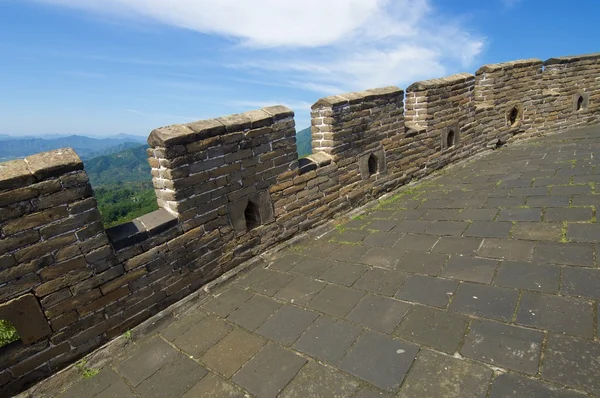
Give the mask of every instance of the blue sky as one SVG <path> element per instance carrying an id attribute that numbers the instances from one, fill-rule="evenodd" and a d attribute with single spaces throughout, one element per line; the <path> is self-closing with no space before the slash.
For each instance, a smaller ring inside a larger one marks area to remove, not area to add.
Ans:
<path id="1" fill-rule="evenodd" d="M 122 133 L 146 135 L 155 127 L 241 112 L 273 104 L 284 104 L 295 110 L 298 130 L 310 125 L 309 106 L 322 96 L 389 85 L 405 87 L 415 81 L 466 71 L 472 73 L 483 64 L 526 58 L 548 58 L 554 56 L 598 52 L 600 4 L 597 0 L 569 1 L 553 0 L 272 0 L 0 0 L 0 134 L 23 135 L 60 134 L 110 135 Z"/>

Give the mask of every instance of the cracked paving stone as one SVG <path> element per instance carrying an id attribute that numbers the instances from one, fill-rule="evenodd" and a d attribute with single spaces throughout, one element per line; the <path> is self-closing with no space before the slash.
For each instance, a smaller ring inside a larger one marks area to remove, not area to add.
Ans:
<path id="1" fill-rule="evenodd" d="M 389 270 L 378 268 L 370 269 L 358 279 L 353 285 L 354 288 L 360 289 L 386 296 L 392 296 L 405 281 L 409 274 L 399 271 Z"/>
<path id="2" fill-rule="evenodd" d="M 305 310 L 295 307 L 285 305 L 282 307 L 259 328 L 256 332 L 272 340 L 276 341 L 284 345 L 288 346 L 295 342 L 297 339 L 309 325 L 311 325 L 318 316 L 315 312 Z"/>
<path id="3" fill-rule="evenodd" d="M 198 398 L 202 397 L 219 398 L 244 398 L 244 394 L 230 383 L 223 380 L 219 377 L 211 373 L 203 378 L 182 397 L 185 398 Z"/>
<path id="4" fill-rule="evenodd" d="M 498 264 L 497 260 L 486 259 L 456 255 L 452 255 L 441 272 L 440 276 L 447 278 L 458 280 L 485 283 L 489 284 L 491 282 Z"/>
<path id="5" fill-rule="evenodd" d="M 409 301 L 437 307 L 445 308 L 448 303 L 450 298 L 454 293 L 459 283 L 458 281 L 444 279 L 427 276 L 418 275 L 414 275 L 407 278 L 406 281 L 396 294 L 395 297 L 401 300 Z"/>
<path id="6" fill-rule="evenodd" d="M 561 222 L 566 221 L 573 222 L 588 221 L 592 219 L 593 215 L 592 208 L 549 208 L 545 209 L 544 214 L 544 220 L 551 222 Z"/>
<path id="7" fill-rule="evenodd" d="M 341 245 L 343 246 L 333 251 L 327 256 L 328 258 L 340 261 L 356 261 L 356 259 L 360 258 L 369 251 L 369 247 L 362 246 L 356 245 Z"/>
<path id="8" fill-rule="evenodd" d="M 399 257 L 401 253 L 397 249 L 383 248 L 372 248 L 364 255 L 358 260 L 358 262 L 376 267 L 392 269 L 396 266 Z"/>
<path id="9" fill-rule="evenodd" d="M 112 384 L 104 390 L 99 394 L 94 397 L 96 398 L 136 398 L 136 397 L 128 385 L 126 384 L 124 380 L 120 379 L 118 381 Z M 88 396 L 92 396 L 90 391 L 84 391 L 86 392 L 77 397 Z"/>
<path id="10" fill-rule="evenodd" d="M 376 332 L 365 332 L 358 340 L 341 362 L 339 368 L 386 391 L 394 392 L 398 390 L 405 376 L 414 360 L 419 348 L 414 345 L 405 343 Z"/>
<path id="11" fill-rule="evenodd" d="M 183 354 L 178 354 L 176 358 L 171 362 L 164 366 L 153 375 L 144 381 L 136 388 L 136 392 L 144 397 L 155 397 L 159 398 L 176 397 L 180 397 L 189 390 L 203 377 L 208 373 L 206 369 Z M 172 380 L 176 380 L 175 384 Z"/>
<path id="12" fill-rule="evenodd" d="M 197 358 L 228 334 L 233 327 L 221 319 L 209 316 L 204 319 L 198 326 L 191 329 L 174 340 L 173 343 L 184 352 Z"/>
<path id="13" fill-rule="evenodd" d="M 286 272 L 292 269 L 296 265 L 306 259 L 306 257 L 298 254 L 288 254 L 284 256 L 273 261 L 268 267 L 268 269 L 281 271 Z"/>
<path id="14" fill-rule="evenodd" d="M 428 346 L 447 353 L 452 354 L 456 351 L 463 337 L 468 325 L 468 319 L 461 315 L 431 308 L 422 306 L 414 306 L 404 318 L 399 326 L 393 334 L 399 337 L 415 343 Z"/>
<path id="15" fill-rule="evenodd" d="M 596 396 L 600 391 L 600 379 L 598 376 L 598 370 L 600 367 L 600 343 L 596 341 L 592 341 L 585 339 L 563 335 L 554 334 L 550 334 L 546 346 L 544 360 L 541 371 L 542 379 L 585 390 Z"/>
<path id="16" fill-rule="evenodd" d="M 279 396 L 283 398 L 341 398 L 351 396 L 360 386 L 359 382 L 340 372 L 334 371 L 329 368 L 314 362 L 308 362 Z"/>
<path id="17" fill-rule="evenodd" d="M 240 306 L 247 301 L 254 295 L 251 292 L 233 287 L 231 287 L 213 298 L 204 304 L 203 307 L 206 311 L 214 313 L 221 317 L 225 318 Z"/>
<path id="18" fill-rule="evenodd" d="M 350 286 L 361 276 L 368 270 L 368 267 L 364 265 L 347 262 L 337 262 L 317 278 L 332 283 L 334 283 L 346 286 Z"/>
<path id="19" fill-rule="evenodd" d="M 513 288 L 538 291 L 550 293 L 557 293 L 559 288 L 560 268 L 554 265 L 539 265 L 534 263 L 524 262 L 512 262 L 506 261 L 501 263 L 494 281 L 495 285 Z"/>
<path id="20" fill-rule="evenodd" d="M 450 357 L 427 350 L 421 350 L 406 379 L 398 395 L 399 398 L 429 397 L 460 398 L 467 397 L 471 398 L 486 397 L 490 379 L 493 373 L 491 369 L 483 365 L 460 359 Z"/>
<path id="21" fill-rule="evenodd" d="M 493 238 L 505 238 L 509 237 L 513 224 L 510 222 L 502 222 L 494 221 L 496 222 L 484 221 L 473 221 L 464 233 L 463 236 L 468 237 Z"/>
<path id="22" fill-rule="evenodd" d="M 395 329 L 411 306 L 408 304 L 389 298 L 367 294 L 361 300 L 347 316 L 347 319 L 366 326 L 370 328 L 385 332 L 390 333 Z"/>
<path id="23" fill-rule="evenodd" d="M 373 232 L 367 236 L 363 242 L 363 245 L 371 247 L 392 247 L 404 234 L 389 232 Z"/>
<path id="24" fill-rule="evenodd" d="M 337 364 L 363 330 L 359 327 L 348 322 L 324 316 L 321 316 L 303 333 L 293 346 L 295 350 L 302 352 L 312 357 L 331 364 Z"/>
<path id="25" fill-rule="evenodd" d="M 327 285 L 324 289 L 315 296 L 307 305 L 308 307 L 327 314 L 340 317 L 344 317 L 359 301 L 365 293 L 354 289 L 336 285 Z"/>
<path id="26" fill-rule="evenodd" d="M 556 387 L 538 380 L 530 379 L 514 373 L 505 373 L 497 377 L 493 382 L 490 393 L 489 398 L 519 398 L 523 397 L 532 398 L 585 398 L 587 395 L 574 391 Z"/>
<path id="27" fill-rule="evenodd" d="M 587 242 L 596 243 L 600 241 L 600 224 L 569 224 L 567 232 L 567 238 L 574 241 L 579 242 Z"/>
<path id="28" fill-rule="evenodd" d="M 256 295 L 245 303 L 228 316 L 227 320 L 252 331 L 255 330 L 271 316 L 282 305 L 275 301 L 261 296 Z"/>
<path id="29" fill-rule="evenodd" d="M 311 278 L 301 276 L 294 279 L 274 296 L 277 299 L 283 300 L 297 305 L 304 306 L 318 293 L 327 285 L 325 282 L 315 280 Z"/>
<path id="30" fill-rule="evenodd" d="M 394 246 L 394 249 L 405 250 L 421 251 L 425 252 L 430 250 L 436 243 L 440 238 L 435 236 L 425 235 L 420 235 L 408 234 L 399 239 Z"/>
<path id="31" fill-rule="evenodd" d="M 334 236 L 333 239 L 335 242 L 339 242 L 360 243 L 371 233 L 367 230 L 355 230 L 349 229 L 341 232 Z"/>
<path id="32" fill-rule="evenodd" d="M 235 283 L 239 286 L 267 296 L 272 296 L 289 283 L 294 277 L 293 275 L 267 269 L 261 267 L 253 270 L 242 279 L 236 281 Z"/>
<path id="33" fill-rule="evenodd" d="M 432 250 L 433 252 L 449 254 L 475 255 L 476 252 L 479 248 L 483 240 L 476 238 L 454 237 L 441 237 L 434 246 Z"/>
<path id="34" fill-rule="evenodd" d="M 503 239 L 485 239 L 478 252 L 478 256 L 485 257 L 516 261 L 526 261 L 530 259 L 532 255 L 533 247 L 534 247 L 532 242 L 526 241 Z"/>
<path id="35" fill-rule="evenodd" d="M 537 373 L 543 338 L 543 332 L 527 329 L 487 320 L 474 320 L 460 353 L 467 357 L 478 360 L 497 366 L 533 375 Z"/>
<path id="36" fill-rule="evenodd" d="M 545 241 L 560 241 L 562 237 L 562 225 L 558 223 L 527 222 L 526 222 L 518 222 L 514 227 L 512 231 L 513 238 L 522 240 Z"/>
<path id="37" fill-rule="evenodd" d="M 467 282 L 460 285 L 450 306 L 451 311 L 487 318 L 499 320 L 507 322 L 511 320 L 515 309 L 519 293 L 515 290 L 485 285 L 481 285 Z"/>
<path id="38" fill-rule="evenodd" d="M 311 258 L 307 258 L 307 259 L 299 263 L 290 270 L 293 272 L 316 278 L 317 277 L 324 272 L 329 268 L 335 264 L 332 260 L 325 259 Z"/>
<path id="39" fill-rule="evenodd" d="M 281 348 L 273 343 L 268 343 L 248 362 L 232 377 L 232 381 L 244 388 L 259 398 L 275 398 L 293 378 L 307 361 L 307 360 L 292 352 Z"/>
<path id="40" fill-rule="evenodd" d="M 232 376 L 236 371 L 264 346 L 267 340 L 238 328 L 237 328 L 232 331 L 219 342 L 208 350 L 201 358 L 201 361 L 211 369 L 228 378 Z"/>
<path id="41" fill-rule="evenodd" d="M 395 269 L 402 271 L 422 274 L 437 275 L 449 256 L 444 254 L 434 253 L 427 253 L 408 251 L 403 254 L 397 264 Z"/>
<path id="42" fill-rule="evenodd" d="M 516 318 L 516 323 L 523 325 L 541 329 L 577 335 L 584 337 L 593 338 L 594 318 L 592 303 L 586 300 L 529 292 L 523 292 Z"/>
<path id="43" fill-rule="evenodd" d="M 161 339 L 156 337 L 151 339 L 147 344 L 137 350 L 137 353 L 117 366 L 119 373 L 127 379 L 134 388 L 178 355 L 178 352 L 166 342 Z"/>
<path id="44" fill-rule="evenodd" d="M 563 267 L 562 272 L 562 286 L 561 290 L 563 294 L 587 297 L 595 299 L 600 299 L 600 270 L 574 267 Z"/>
<path id="45" fill-rule="evenodd" d="M 538 243 L 534 250 L 532 261 L 539 263 L 574 265 L 588 267 L 594 267 L 594 250 L 593 245 L 577 243 Z"/>

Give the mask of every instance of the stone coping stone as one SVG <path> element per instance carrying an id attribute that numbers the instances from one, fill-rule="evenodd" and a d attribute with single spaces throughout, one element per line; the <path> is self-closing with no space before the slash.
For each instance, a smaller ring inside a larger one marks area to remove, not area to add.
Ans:
<path id="1" fill-rule="evenodd" d="M 326 107 L 335 107 L 359 103 L 363 101 L 372 100 L 378 98 L 390 98 L 398 96 L 403 96 L 404 92 L 403 90 L 395 86 L 387 86 L 387 87 L 371 89 L 359 92 L 354 92 L 331 96 L 320 99 L 310 108 L 314 110 Z"/>
<path id="2" fill-rule="evenodd" d="M 180 124 L 163 127 L 153 130 L 148 138 L 148 144 L 152 147 L 160 147 L 178 145 L 182 145 L 224 134 L 268 126 L 279 120 L 295 116 L 294 112 L 285 106 L 277 105 L 239 114 L 235 114 L 213 119 L 202 120 L 185 124 Z"/>
<path id="3" fill-rule="evenodd" d="M 324 152 L 317 152 L 319 153 L 312 154 L 304 158 L 298 160 L 299 164 L 300 174 L 304 174 L 306 173 L 328 165 L 333 161 L 333 158 L 328 154 Z"/>
<path id="4" fill-rule="evenodd" d="M 533 66 L 537 66 L 541 67 L 543 65 L 543 61 L 539 59 L 533 58 L 531 59 L 519 60 L 508 62 L 493 64 L 484 65 L 476 71 L 476 75 L 480 75 L 484 73 L 488 73 L 519 68 L 525 68 Z"/>
<path id="5" fill-rule="evenodd" d="M 441 88 L 449 86 L 460 83 L 466 83 L 464 82 L 474 81 L 475 75 L 468 73 L 465 72 L 453 75 L 447 77 L 439 78 L 416 82 L 409 86 L 406 90 L 406 92 L 410 92 L 421 91 L 430 89 L 435 88 Z"/>
<path id="6" fill-rule="evenodd" d="M 565 64 L 572 63 L 580 61 L 595 60 L 600 59 L 600 53 L 591 53 L 587 54 L 572 56 L 567 56 L 550 58 L 544 62 L 544 66 L 554 65 L 559 64 Z"/>
<path id="7" fill-rule="evenodd" d="M 159 209 L 126 223 L 106 229 L 106 233 L 114 248 L 118 251 L 157 235 L 165 231 L 178 224 L 178 219 L 166 210 Z"/>
<path id="8" fill-rule="evenodd" d="M 59 176 L 66 173 L 83 169 L 83 163 L 73 149 L 69 148 L 64 148 L 40 153 L 21 159 L 0 163 L 0 191 L 16 189 L 47 178 Z"/>

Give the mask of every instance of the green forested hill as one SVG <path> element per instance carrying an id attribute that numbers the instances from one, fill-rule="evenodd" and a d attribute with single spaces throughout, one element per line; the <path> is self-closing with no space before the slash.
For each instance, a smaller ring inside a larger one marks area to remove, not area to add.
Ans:
<path id="1" fill-rule="evenodd" d="M 108 155 L 95 157 L 88 160 L 84 161 L 85 169 L 89 176 L 92 186 L 97 186 L 118 183 L 141 182 L 147 182 L 151 181 L 150 167 L 148 163 L 146 151 L 148 145 L 143 145 Z"/>
<path id="2" fill-rule="evenodd" d="M 304 157 L 312 153 L 312 145 L 311 128 L 309 127 L 299 131 L 297 131 L 296 138 L 297 150 L 299 157 Z"/>

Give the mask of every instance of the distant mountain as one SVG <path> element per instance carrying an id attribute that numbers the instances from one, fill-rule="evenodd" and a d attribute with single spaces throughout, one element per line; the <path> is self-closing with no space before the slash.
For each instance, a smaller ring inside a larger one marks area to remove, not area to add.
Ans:
<path id="1" fill-rule="evenodd" d="M 109 138 L 94 138 L 78 135 L 74 135 L 63 137 L 51 137 L 46 138 L 32 137 L 13 137 L 5 135 L 0 135 L 0 161 L 25 157 L 37 153 L 66 147 L 70 147 L 74 149 L 82 159 L 90 158 L 98 154 L 105 154 L 112 153 L 123 149 L 122 144 L 129 148 L 139 145 L 145 141 L 144 137 L 132 136 L 117 136 Z"/>
<path id="2" fill-rule="evenodd" d="M 310 127 L 296 132 L 296 137 L 297 153 L 300 158 L 305 157 L 312 154 L 312 143 L 311 128 Z"/>
<path id="3" fill-rule="evenodd" d="M 146 145 L 137 146 L 107 155 L 95 157 L 90 159 L 84 160 L 84 166 L 93 187 L 104 185 L 137 182 L 151 182 L 151 170 L 148 163 L 146 149 L 149 147 Z"/>

